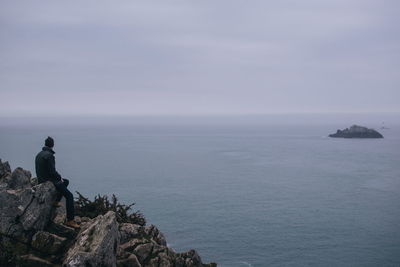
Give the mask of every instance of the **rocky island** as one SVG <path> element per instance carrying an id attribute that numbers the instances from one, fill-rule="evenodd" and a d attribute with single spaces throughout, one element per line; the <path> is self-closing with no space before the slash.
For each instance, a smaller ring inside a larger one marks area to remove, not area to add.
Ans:
<path id="1" fill-rule="evenodd" d="M 355 125 L 354 125 L 349 128 L 343 129 L 345 130 L 339 130 L 339 128 L 335 134 L 330 134 L 329 137 L 340 138 L 383 138 L 383 135 L 376 131 L 376 130 L 361 126 Z"/>
<path id="2" fill-rule="evenodd" d="M 81 223 L 81 230 L 75 230 L 64 225 L 65 217 L 65 210 L 53 207 L 57 192 L 53 184 L 49 182 L 38 184 L 28 171 L 18 167 L 12 172 L 9 163 L 0 161 L 0 266 L 38 266 L 42 267 L 51 266 L 79 267 L 90 266 L 122 266 L 142 267 L 146 266 L 163 267 L 215 267 L 215 263 L 203 264 L 200 257 L 194 249 L 184 253 L 178 253 L 168 246 L 165 237 L 154 225 L 146 226 L 144 218 L 140 213 L 127 213 L 131 206 L 118 203 L 114 195 L 110 202 L 106 196 L 98 196 L 93 202 L 79 194 L 76 204 L 78 209 L 76 220 Z"/>

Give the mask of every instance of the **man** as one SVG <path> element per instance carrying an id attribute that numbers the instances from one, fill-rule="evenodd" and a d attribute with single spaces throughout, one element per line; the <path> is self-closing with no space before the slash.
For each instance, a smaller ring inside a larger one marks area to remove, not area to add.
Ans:
<path id="1" fill-rule="evenodd" d="M 38 178 L 38 182 L 41 183 L 48 181 L 52 181 L 56 188 L 59 193 L 55 204 L 56 208 L 61 206 L 59 202 L 64 195 L 66 202 L 67 220 L 65 225 L 78 229 L 80 227 L 74 220 L 74 202 L 72 193 L 67 189 L 68 183 L 69 185 L 69 180 L 62 178 L 60 174 L 56 171 L 55 164 L 55 158 L 53 149 L 54 145 L 54 141 L 52 137 L 48 137 L 45 141 L 45 145 L 42 149 L 42 151 L 38 153 L 35 159 L 36 174 Z"/>

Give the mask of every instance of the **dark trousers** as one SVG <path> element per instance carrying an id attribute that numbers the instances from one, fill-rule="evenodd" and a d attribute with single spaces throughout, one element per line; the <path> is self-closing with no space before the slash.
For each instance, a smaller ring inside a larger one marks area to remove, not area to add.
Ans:
<path id="1" fill-rule="evenodd" d="M 59 181 L 58 182 L 54 182 L 54 184 L 56 188 L 59 193 L 57 197 L 56 201 L 60 201 L 63 196 L 65 197 L 66 201 L 67 220 L 69 221 L 74 219 L 74 205 L 73 194 L 67 189 L 68 183 L 69 185 L 69 180 L 63 178 L 63 182 Z"/>

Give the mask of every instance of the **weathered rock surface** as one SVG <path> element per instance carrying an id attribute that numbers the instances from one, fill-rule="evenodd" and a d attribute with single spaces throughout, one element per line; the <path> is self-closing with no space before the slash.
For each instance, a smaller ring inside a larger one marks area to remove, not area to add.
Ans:
<path id="1" fill-rule="evenodd" d="M 15 254 L 20 254 L 28 252 L 31 248 L 30 243 L 33 235 L 45 228 L 51 219 L 53 207 L 52 205 L 56 197 L 56 191 L 52 183 L 44 183 L 31 188 L 30 181 L 31 174 L 28 171 L 18 168 L 12 172 L 7 162 L 4 163 L 0 162 L 0 168 L 2 175 L 0 182 L 0 253 L 0 265 L 11 265 L 16 262 L 9 262 L 8 256 L 10 251 Z M 26 256 L 20 265 L 24 262 L 29 262 L 33 261 L 30 257 Z"/>
<path id="2" fill-rule="evenodd" d="M 173 266 L 187 267 L 216 266 L 214 263 L 208 264 L 203 264 L 199 255 L 194 250 L 184 253 L 177 253 L 171 248 L 167 247 L 164 235 L 153 225 L 147 227 L 125 223 L 120 225 L 121 245 L 120 245 L 117 257 L 117 266 L 158 266 L 162 267 Z"/>
<path id="3" fill-rule="evenodd" d="M 134 238 L 138 238 L 143 235 L 144 235 L 144 227 L 141 226 L 136 224 L 124 223 L 119 224 L 120 240 L 121 244 L 123 244 Z"/>
<path id="4" fill-rule="evenodd" d="M 56 191 L 53 185 L 49 181 L 31 188 L 15 189 L 5 189 L 0 191 L 0 212 L 1 216 L 0 227 L 0 232 L 6 235 L 16 237 L 29 238 L 35 231 L 43 230 L 50 220 L 53 207 L 52 205 L 56 197 Z"/>
<path id="5" fill-rule="evenodd" d="M 21 189 L 30 188 L 31 186 L 30 177 L 31 179 L 31 173 L 28 171 L 21 169 L 23 168 L 19 168 L 15 169 L 11 174 L 10 167 L 6 161 L 4 164 L 0 163 L 0 180 L 1 185 L 0 186 L 0 190 L 5 188 L 10 189 Z"/>
<path id="6" fill-rule="evenodd" d="M 151 239 L 155 241 L 158 245 L 165 246 L 167 246 L 167 243 L 164 235 L 153 225 L 146 227 L 145 228 L 145 233 L 150 236 Z"/>
<path id="7" fill-rule="evenodd" d="M 50 267 L 54 265 L 50 262 L 44 259 L 43 259 L 31 254 L 27 254 L 29 255 L 24 255 L 19 258 L 18 261 L 18 266 L 21 267 Z"/>
<path id="8" fill-rule="evenodd" d="M 64 266 L 116 266 L 116 256 L 119 243 L 118 225 L 116 219 L 115 212 L 110 211 L 104 215 L 100 215 L 91 221 L 84 224 L 84 225 L 77 237 L 74 245 L 70 248 L 64 261 Z"/>
<path id="9" fill-rule="evenodd" d="M 11 169 L 9 164 L 10 163 L 6 162 L 3 163 L 0 158 L 0 182 L 3 177 L 4 176 L 8 173 L 11 173 Z"/>
<path id="10" fill-rule="evenodd" d="M 339 130 L 339 128 L 335 134 L 330 134 L 329 137 L 344 138 L 383 138 L 383 135 L 376 131 L 377 130 L 367 128 L 362 126 L 354 125 L 349 128 L 343 129 L 345 130 Z"/>
<path id="11" fill-rule="evenodd" d="M 134 254 L 127 254 L 125 258 L 121 259 L 120 258 L 117 262 L 117 266 L 120 267 L 142 267 L 142 266 L 137 258 Z"/>
<path id="12" fill-rule="evenodd" d="M 31 244 L 33 248 L 43 253 L 53 255 L 57 254 L 59 252 L 64 249 L 64 247 L 67 243 L 67 238 L 61 237 L 51 233 L 43 231 L 39 231 L 32 237 L 32 241 Z"/>
<path id="13" fill-rule="evenodd" d="M 173 249 L 168 247 L 164 235 L 153 225 L 147 226 L 128 223 L 118 223 L 116 215 L 113 210 L 92 219 L 85 217 L 76 217 L 76 221 L 81 222 L 81 230 L 79 231 L 64 225 L 65 215 L 65 207 L 56 209 L 53 205 L 57 195 L 54 185 L 49 182 L 37 185 L 29 172 L 19 167 L 12 172 L 8 162 L 0 162 L 0 266 L 80 266 L 94 266 L 143 267 L 147 266 L 162 267 L 209 267 L 216 266 L 216 264 L 203 264 L 199 255 L 193 250 L 183 253 L 176 253 Z"/>

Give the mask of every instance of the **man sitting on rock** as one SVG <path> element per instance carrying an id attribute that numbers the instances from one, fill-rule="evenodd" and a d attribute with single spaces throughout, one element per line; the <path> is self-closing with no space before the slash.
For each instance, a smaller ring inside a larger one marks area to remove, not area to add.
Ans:
<path id="1" fill-rule="evenodd" d="M 55 204 L 56 208 L 61 206 L 59 202 L 64 195 L 66 202 L 67 220 L 65 225 L 78 229 L 80 227 L 74 220 L 74 204 L 73 195 L 67 188 L 69 180 L 62 178 L 60 174 L 56 171 L 55 164 L 55 153 L 52 148 L 54 147 L 54 142 L 53 138 L 49 137 L 45 140 L 45 145 L 42 149 L 42 151 L 38 153 L 35 159 L 36 175 L 37 173 L 38 182 L 41 183 L 48 181 L 51 181 L 54 185 L 59 193 Z"/>

